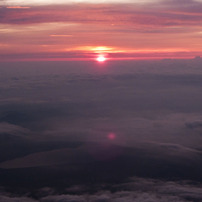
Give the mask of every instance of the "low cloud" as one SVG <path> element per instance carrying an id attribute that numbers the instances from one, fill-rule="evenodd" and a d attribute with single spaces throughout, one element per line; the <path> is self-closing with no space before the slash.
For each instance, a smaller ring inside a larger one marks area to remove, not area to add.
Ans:
<path id="1" fill-rule="evenodd" d="M 0 199 L 13 202 L 19 200 L 23 202 L 38 202 L 36 201 L 45 202 L 57 202 L 61 201 L 74 202 L 98 202 L 102 201 L 107 202 L 168 202 L 173 201 L 177 202 L 196 201 L 201 201 L 202 199 L 201 186 L 197 185 L 190 181 L 165 181 L 145 178 L 141 178 L 133 177 L 126 183 L 122 183 L 115 185 L 111 185 L 114 191 L 104 190 L 97 190 L 97 192 L 91 194 L 87 192 L 80 194 L 76 193 L 72 194 L 68 193 L 64 194 L 53 194 L 41 197 L 36 200 L 32 199 L 28 197 L 11 197 L 7 192 L 7 197 L 3 193 Z"/>
<path id="2" fill-rule="evenodd" d="M 18 136 L 27 136 L 28 132 L 29 134 L 30 132 L 28 129 L 21 127 L 17 125 L 12 124 L 5 122 L 0 122 L 0 134 L 10 134 Z"/>
<path id="3" fill-rule="evenodd" d="M 0 113 L 1 157 L 0 170 L 1 186 L 13 193 L 11 194 L 2 193 L 2 200 L 20 200 L 21 196 L 41 201 L 93 201 L 163 201 L 201 201 L 200 187 L 196 184 L 202 182 L 201 167 L 202 150 L 201 143 L 202 139 L 201 132 L 201 100 L 202 72 L 200 60 L 179 61 L 171 60 L 153 62 L 110 62 L 98 69 L 94 63 L 61 63 L 60 67 L 56 68 L 57 63 L 31 63 L 29 67 L 21 63 L 13 67 L 6 65 L 0 76 L 2 97 L 8 102 L 1 102 Z M 128 183 L 128 177 L 139 176 L 131 179 Z"/>
<path id="4" fill-rule="evenodd" d="M 192 122 L 188 123 L 185 123 L 186 127 L 192 129 L 198 129 L 196 128 L 202 129 L 202 121 L 200 120 Z"/>
<path id="5" fill-rule="evenodd" d="M 5 196 L 1 195 L 0 197 L 0 201 L 5 202 L 19 202 L 17 201 L 24 202 L 37 202 L 37 200 L 32 199 L 28 197 L 13 197 Z"/>

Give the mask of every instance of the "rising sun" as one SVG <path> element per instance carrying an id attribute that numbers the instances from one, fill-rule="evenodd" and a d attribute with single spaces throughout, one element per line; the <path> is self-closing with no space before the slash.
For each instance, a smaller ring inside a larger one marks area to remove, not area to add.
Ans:
<path id="1" fill-rule="evenodd" d="M 100 55 L 95 59 L 99 62 L 103 62 L 107 60 L 106 59 L 104 55 Z"/>

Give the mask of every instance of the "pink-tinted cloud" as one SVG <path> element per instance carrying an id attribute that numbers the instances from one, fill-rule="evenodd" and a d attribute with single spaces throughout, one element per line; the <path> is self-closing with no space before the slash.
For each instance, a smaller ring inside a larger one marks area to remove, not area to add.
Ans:
<path id="1" fill-rule="evenodd" d="M 0 21 L 1 23 L 20 24 L 40 23 L 51 22 L 65 22 L 88 23 L 95 23 L 107 24 L 111 23 L 118 24 L 126 24 L 154 26 L 162 26 L 185 25 L 201 25 L 198 23 L 202 23 L 202 16 L 201 12 L 197 11 L 191 7 L 190 9 L 175 8 L 167 7 L 162 6 L 162 7 L 139 7 L 131 5 L 105 5 L 76 5 L 54 6 L 43 6 L 33 7 L 29 9 L 10 9 L 7 7 L 1 8 Z M 198 5 L 202 10 L 202 3 Z M 23 8 L 22 6 L 17 8 Z"/>
<path id="2" fill-rule="evenodd" d="M 202 42 L 202 15 L 199 8 L 202 8 L 202 3 L 194 1 L 188 0 L 182 5 L 177 1 L 172 1 L 163 1 L 159 4 L 153 3 L 143 5 L 131 4 L 80 4 L 37 6 L 33 6 L 25 9 L 23 6 L 11 7 L 4 7 L 0 8 L 0 28 L 1 26 L 0 52 L 3 58 L 9 57 L 9 54 L 13 56 L 31 54 L 29 58 L 33 58 L 37 55 L 40 59 L 45 54 L 49 58 L 50 54 L 59 55 L 51 58 L 63 58 L 63 55 L 69 55 L 64 58 L 70 58 L 77 52 L 80 58 L 81 51 L 84 54 L 92 54 L 97 52 L 83 47 L 108 47 L 113 48 L 108 53 L 114 53 L 133 54 L 132 58 L 138 55 L 142 57 L 148 56 L 148 53 L 152 57 L 165 57 L 169 56 L 176 57 L 193 57 L 195 53 L 201 56 L 202 48 L 201 46 Z M 82 58 L 86 58 L 83 54 Z"/>

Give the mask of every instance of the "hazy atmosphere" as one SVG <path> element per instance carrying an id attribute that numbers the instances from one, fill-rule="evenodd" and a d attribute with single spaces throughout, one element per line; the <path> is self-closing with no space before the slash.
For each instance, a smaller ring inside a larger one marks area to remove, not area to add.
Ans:
<path id="1" fill-rule="evenodd" d="M 201 160 L 202 156 L 201 146 L 202 140 L 202 105 L 202 78 L 201 59 L 192 60 L 136 61 L 129 61 L 107 62 L 100 64 L 96 62 L 45 62 L 1 63 L 1 98 L 1 126 L 0 133 L 1 143 L 0 174 L 2 190 L 2 201 L 14 201 L 13 197 L 27 197 L 33 200 L 50 201 L 58 201 L 63 198 L 67 201 L 99 201 L 104 197 L 103 201 L 183 201 L 198 201 L 202 200 L 200 184 L 202 180 L 201 170 L 202 166 Z"/>
<path id="2" fill-rule="evenodd" d="M 149 0 L 141 1 L 129 0 L 99 1 L 95 2 L 88 0 L 56 1 L 34 0 L 27 1 L 7 0 L 0 0 L 0 202 L 157 202 L 202 202 L 202 58 L 202 2 L 194 0 Z"/>

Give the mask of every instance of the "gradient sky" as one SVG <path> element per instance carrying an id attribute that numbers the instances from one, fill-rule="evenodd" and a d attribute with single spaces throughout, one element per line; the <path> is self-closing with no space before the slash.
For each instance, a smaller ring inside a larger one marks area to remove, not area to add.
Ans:
<path id="1" fill-rule="evenodd" d="M 0 193 L 0 201 L 13 202 L 57 202 L 61 201 L 92 202 L 152 202 L 175 202 L 202 201 L 202 62 L 202 0 L 41 0 L 0 0 Z"/>
<path id="2" fill-rule="evenodd" d="M 100 0 L 95 2 L 90 0 L 62 0 L 58 1 L 50 0 L 31 0 L 27 1 L 21 0 L 0 0 L 0 60 L 66 60 L 93 59 L 99 54 L 106 54 L 106 57 L 113 59 L 127 59 L 190 58 L 202 55 L 202 0 L 146 0 L 142 1 L 130 0 Z"/>

